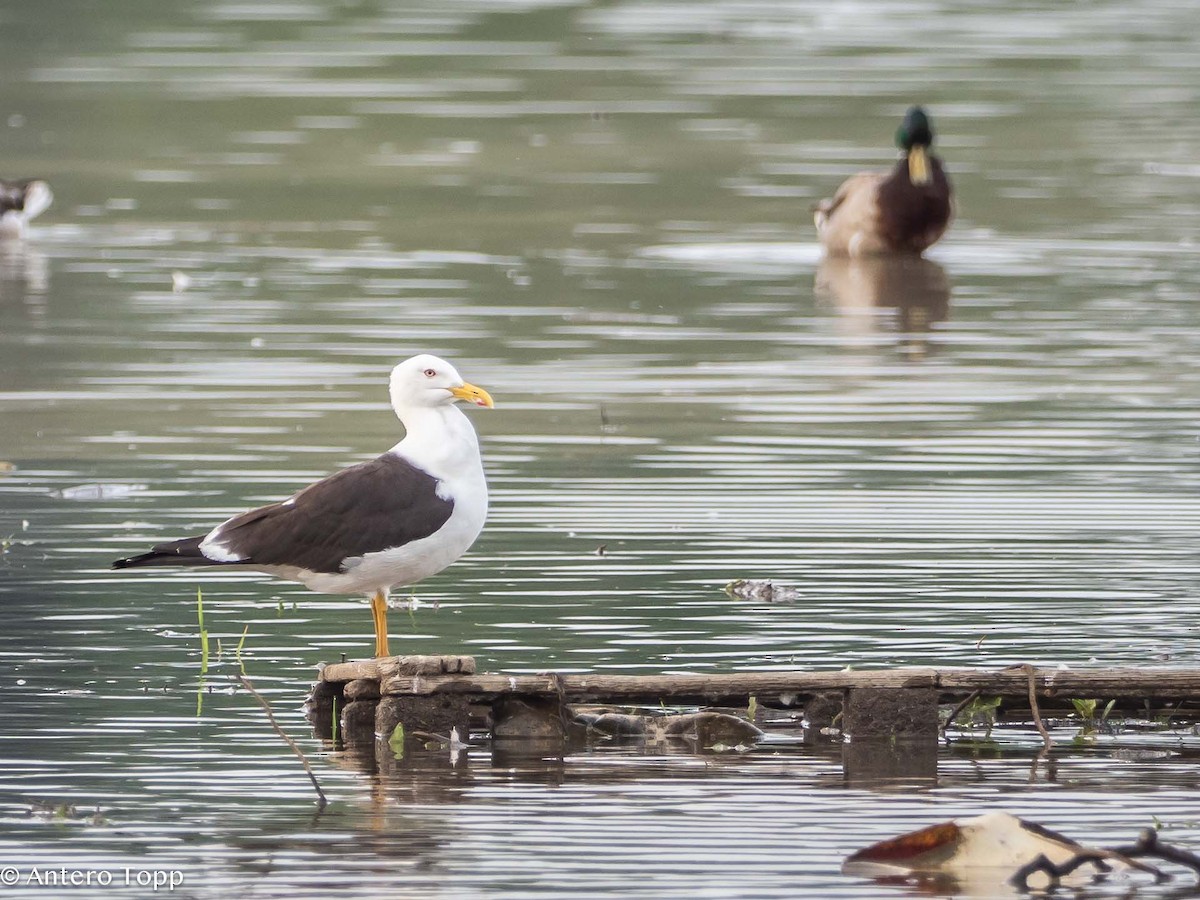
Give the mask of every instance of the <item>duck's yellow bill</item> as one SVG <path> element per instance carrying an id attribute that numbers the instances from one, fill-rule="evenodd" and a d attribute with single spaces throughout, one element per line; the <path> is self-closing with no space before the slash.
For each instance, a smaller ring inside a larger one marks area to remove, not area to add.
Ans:
<path id="1" fill-rule="evenodd" d="M 930 183 L 930 170 L 928 157 L 925 146 L 913 146 L 909 151 L 907 159 L 911 184 L 922 185 Z"/>

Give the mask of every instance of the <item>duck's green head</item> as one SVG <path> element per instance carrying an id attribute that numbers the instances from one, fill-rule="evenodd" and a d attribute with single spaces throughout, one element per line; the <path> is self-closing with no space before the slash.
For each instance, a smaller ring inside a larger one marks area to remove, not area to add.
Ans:
<path id="1" fill-rule="evenodd" d="M 897 146 L 906 152 L 910 151 L 914 146 L 921 146 L 928 147 L 933 143 L 934 135 L 931 123 L 923 108 L 919 106 L 914 106 L 909 109 L 897 130 L 895 138 Z"/>
<path id="2" fill-rule="evenodd" d="M 896 133 L 896 145 L 907 154 L 910 180 L 914 185 L 928 184 L 930 180 L 929 165 L 927 150 L 934 138 L 932 126 L 926 112 L 919 106 L 913 106 L 907 112 Z"/>

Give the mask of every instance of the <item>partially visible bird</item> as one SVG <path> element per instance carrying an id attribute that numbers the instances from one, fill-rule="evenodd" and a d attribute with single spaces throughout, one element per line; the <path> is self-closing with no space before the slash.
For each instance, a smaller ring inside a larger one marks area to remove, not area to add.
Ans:
<path id="1" fill-rule="evenodd" d="M 0 179 L 0 238 L 22 237 L 25 232 L 26 224 L 50 206 L 54 197 L 49 186 L 45 181 L 37 179 L 17 180 L 8 180 Z"/>
<path id="2" fill-rule="evenodd" d="M 205 534 L 155 545 L 149 552 L 113 562 L 116 569 L 155 566 L 229 566 L 252 569 L 302 583 L 313 591 L 339 594 L 362 593 L 370 598 L 375 625 L 375 656 L 388 656 L 386 613 L 389 591 L 396 585 L 410 585 L 445 568 L 466 552 L 482 530 L 489 501 L 476 433 L 456 403 L 459 399 L 492 409 L 494 402 L 486 390 L 465 382 L 452 365 L 433 355 L 418 355 L 396 365 L 390 377 L 390 402 L 406 430 L 405 438 L 376 459 L 354 465 L 313 484 L 288 499 L 232 517 Z"/>
<path id="3" fill-rule="evenodd" d="M 915 106 L 908 110 L 896 133 L 896 143 L 904 155 L 889 172 L 868 172 L 856 174 L 845 181 L 832 198 L 824 200 L 818 205 L 814 217 L 819 239 L 829 254 L 857 257 L 877 254 L 900 253 L 920 254 L 940 238 L 948 226 L 953 214 L 952 188 L 939 158 L 930 152 L 934 134 L 929 118 L 921 107 Z"/>
<path id="4" fill-rule="evenodd" d="M 1107 872 L 1111 865 L 1126 872 L 1139 864 L 1120 851 L 1086 846 L 1038 824 L 1001 811 L 991 811 L 975 817 L 949 820 L 879 842 L 855 852 L 842 863 L 843 874 L 883 880 L 936 875 L 951 876 L 960 882 L 951 893 L 957 896 L 1019 896 L 1025 893 L 999 891 L 998 886 L 1010 882 L 1014 875 L 1041 859 L 1056 866 L 1089 862 Z M 1093 880 L 1093 870 L 1086 873 L 1089 883 Z M 1074 873 L 1076 868 L 1069 868 L 1066 874 Z"/>

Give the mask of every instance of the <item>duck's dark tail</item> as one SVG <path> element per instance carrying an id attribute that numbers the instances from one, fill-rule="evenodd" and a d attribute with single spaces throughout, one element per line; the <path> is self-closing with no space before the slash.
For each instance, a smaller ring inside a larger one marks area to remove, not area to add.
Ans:
<path id="1" fill-rule="evenodd" d="M 205 537 L 199 536 L 165 543 L 154 546 L 149 552 L 126 558 L 115 560 L 110 568 L 118 569 L 155 566 L 195 566 L 218 565 L 221 564 L 204 556 L 198 547 Z"/>

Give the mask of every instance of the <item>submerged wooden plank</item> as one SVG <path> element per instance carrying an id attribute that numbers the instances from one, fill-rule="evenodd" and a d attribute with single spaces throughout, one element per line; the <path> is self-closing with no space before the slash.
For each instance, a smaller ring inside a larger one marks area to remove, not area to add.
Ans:
<path id="1" fill-rule="evenodd" d="M 321 681 L 336 683 L 356 681 L 361 679 L 378 680 L 398 675 L 431 675 L 461 673 L 472 674 L 476 671 L 474 657 L 467 656 L 420 655 L 404 655 L 329 664 L 322 669 L 319 676 Z"/>
<path id="2" fill-rule="evenodd" d="M 806 671 L 660 675 L 563 674 L 511 675 L 496 674 L 402 675 L 384 676 L 381 686 L 383 695 L 435 694 L 440 693 L 497 696 L 506 694 L 551 695 L 574 699 L 702 701 L 751 694 L 765 699 L 862 688 L 933 688 L 945 694 L 964 694 L 976 690 L 991 695 L 1027 697 L 1029 676 L 1021 668 L 999 669 L 910 667 L 894 669 L 810 672 Z M 1047 697 L 1108 698 L 1200 699 L 1200 668 L 1137 668 L 1113 667 L 1090 669 L 1038 669 L 1033 672 L 1039 695 Z"/>
<path id="3" fill-rule="evenodd" d="M 840 721 L 840 730 L 865 747 L 874 737 L 906 742 L 903 748 L 887 743 L 888 753 L 877 758 L 864 751 L 845 760 L 847 774 L 870 779 L 890 766 L 907 777 L 935 774 L 940 703 L 976 696 L 1003 697 L 1006 709 L 1030 709 L 1035 724 L 1045 703 L 1070 711 L 1070 700 L 1116 701 L 1117 708 L 1148 710 L 1200 699 L 1200 668 L 1120 667 L 1081 669 L 1014 667 L 991 670 L 967 667 L 909 667 L 892 669 L 639 675 L 597 673 L 475 674 L 473 658 L 452 656 L 409 656 L 326 666 L 310 700 L 310 712 L 319 731 L 331 720 L 335 703 L 347 744 L 373 742 L 376 734 L 390 735 L 403 722 L 406 734 L 447 734 L 452 727 L 462 734 L 482 721 L 495 737 L 567 739 L 567 704 L 593 702 L 607 705 L 744 706 L 752 695 L 764 706 L 804 709 L 809 727 L 824 729 Z M 532 726 L 521 717 L 527 709 L 542 711 Z"/>
<path id="4" fill-rule="evenodd" d="M 1032 670 L 1038 695 L 1043 698 L 1188 700 L 1200 698 L 1200 668 L 1134 667 L 1107 667 L 1086 669 L 1045 668 Z M 990 670 L 965 667 L 941 670 L 936 686 L 944 693 L 952 692 L 962 695 L 978 689 L 982 694 L 1021 697 L 1028 695 L 1029 676 L 1023 667 Z"/>
<path id="5" fill-rule="evenodd" d="M 329 683 L 338 683 L 364 679 L 378 680 L 380 676 L 377 660 L 373 659 L 328 664 L 319 671 L 319 681 Z"/>

